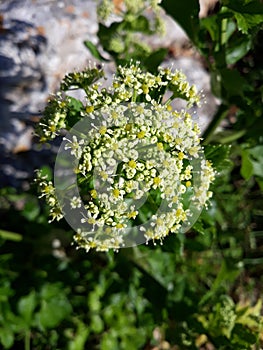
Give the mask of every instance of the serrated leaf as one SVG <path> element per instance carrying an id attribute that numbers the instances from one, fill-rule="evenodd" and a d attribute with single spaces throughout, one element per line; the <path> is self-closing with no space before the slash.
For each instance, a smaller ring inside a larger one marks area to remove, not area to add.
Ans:
<path id="1" fill-rule="evenodd" d="M 225 169 L 231 165 L 230 154 L 231 146 L 229 145 L 205 145 L 204 148 L 205 157 L 212 162 L 213 167 L 219 172 Z"/>

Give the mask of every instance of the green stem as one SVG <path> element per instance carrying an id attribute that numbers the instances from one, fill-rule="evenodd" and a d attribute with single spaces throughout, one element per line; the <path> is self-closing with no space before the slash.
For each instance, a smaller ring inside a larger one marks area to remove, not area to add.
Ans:
<path id="1" fill-rule="evenodd" d="M 175 94 L 173 94 L 164 104 L 164 106 L 168 106 L 174 99 L 175 98 Z"/>
<path id="2" fill-rule="evenodd" d="M 30 337 L 31 333 L 30 330 L 27 330 L 25 333 L 25 350 L 30 350 Z"/>
<path id="3" fill-rule="evenodd" d="M 132 102 L 136 102 L 137 94 L 137 92 L 135 90 L 133 91 Z"/>
<path id="4" fill-rule="evenodd" d="M 216 113 L 214 117 L 202 135 L 203 141 L 202 143 L 205 144 L 209 143 L 210 140 L 215 130 L 221 122 L 226 116 L 228 112 L 228 108 L 225 104 L 221 104 Z"/>
<path id="5" fill-rule="evenodd" d="M 225 45 L 225 44 L 227 40 L 227 20 L 225 17 L 223 20 L 222 18 L 221 27 L 221 46 Z"/>

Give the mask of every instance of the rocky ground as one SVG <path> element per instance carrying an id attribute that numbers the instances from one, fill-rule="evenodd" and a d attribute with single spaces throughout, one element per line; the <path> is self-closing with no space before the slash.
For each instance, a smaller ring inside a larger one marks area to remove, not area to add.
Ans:
<path id="1" fill-rule="evenodd" d="M 0 0 L 0 116 L 1 120 L 0 139 L 0 187 L 13 186 L 25 189 L 29 186 L 30 181 L 36 168 L 50 161 L 50 154 L 56 152 L 56 143 L 50 148 L 40 147 L 34 140 L 34 126 L 41 116 L 41 112 L 45 105 L 49 94 L 56 91 L 60 80 L 67 72 L 80 69 L 87 65 L 88 61 L 93 59 L 83 44 L 83 40 L 89 40 L 96 44 L 97 40 L 96 33 L 98 28 L 96 16 L 96 1 L 92 0 Z M 155 47 L 168 47 L 175 56 L 164 63 L 183 70 L 190 82 L 196 84 L 199 90 L 203 90 L 206 101 L 198 112 L 201 126 L 203 129 L 216 109 L 216 101 L 210 90 L 210 77 L 202 65 L 197 53 L 192 49 L 187 37 L 180 27 L 168 17 L 164 17 L 167 24 L 167 34 L 163 37 L 154 36 L 150 40 L 151 45 Z M 204 16 L 212 0 L 203 0 L 200 15 Z M 113 64 L 105 67 L 109 75 L 113 70 Z"/>

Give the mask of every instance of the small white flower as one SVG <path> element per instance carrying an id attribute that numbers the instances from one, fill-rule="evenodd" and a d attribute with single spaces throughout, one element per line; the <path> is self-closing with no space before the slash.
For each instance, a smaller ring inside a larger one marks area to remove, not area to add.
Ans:
<path id="1" fill-rule="evenodd" d="M 78 140 L 76 136 L 74 135 L 73 134 L 72 141 L 67 139 L 68 143 L 67 142 L 65 146 L 65 150 L 71 149 L 71 155 L 75 156 L 77 160 L 81 158 L 83 146 L 81 145 L 84 145 L 85 141 L 84 139 Z"/>
<path id="2" fill-rule="evenodd" d="M 82 201 L 80 197 L 78 197 L 74 196 L 70 201 L 70 205 L 72 209 L 76 209 L 81 207 Z"/>

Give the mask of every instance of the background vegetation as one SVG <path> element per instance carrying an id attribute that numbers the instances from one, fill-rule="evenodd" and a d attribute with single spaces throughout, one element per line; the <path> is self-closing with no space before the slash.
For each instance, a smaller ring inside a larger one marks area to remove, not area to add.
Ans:
<path id="1" fill-rule="evenodd" d="M 2 188 L 0 194 L 0 252 L 0 344 L 5 349 L 67 349 L 71 350 L 94 349 L 135 349 L 259 349 L 263 347 L 262 295 L 263 291 L 263 200 L 262 196 L 263 180 L 263 130 L 262 111 L 263 89 L 262 81 L 263 39 L 262 21 L 263 15 L 263 3 L 258 0 L 221 0 L 211 15 L 203 20 L 198 19 L 199 5 L 195 0 L 174 1 L 164 0 L 161 5 L 184 29 L 201 55 L 207 70 L 211 73 L 213 93 L 220 99 L 221 104 L 203 136 L 206 154 L 214 159 L 220 172 L 213 187 L 214 195 L 209 211 L 204 211 L 195 226 L 185 235 L 171 235 L 162 246 L 147 245 L 123 250 L 118 253 L 102 253 L 77 251 L 71 244 L 73 233 L 66 223 L 48 224 L 48 209 L 37 197 L 37 192 L 34 186 L 25 194 L 14 188 Z M 145 34 L 150 34 L 148 19 L 141 13 L 139 18 L 135 8 L 129 8 L 121 21 L 106 28 L 106 24 L 100 24 L 99 37 L 101 46 L 93 47 L 89 42 L 85 43 L 97 58 L 103 59 L 105 50 L 117 64 L 131 58 L 138 58 L 141 48 L 135 46 L 131 52 L 125 53 L 129 45 L 123 47 L 123 51 L 113 50 L 106 46 L 112 36 L 119 38 L 127 31 L 131 38 L 138 28 Z M 162 48 L 156 52 L 147 51 L 139 58 L 148 69 L 154 70 L 165 57 L 166 51 Z M 132 25 L 131 17 L 139 23 Z M 223 120 L 223 127 L 217 128 Z"/>

